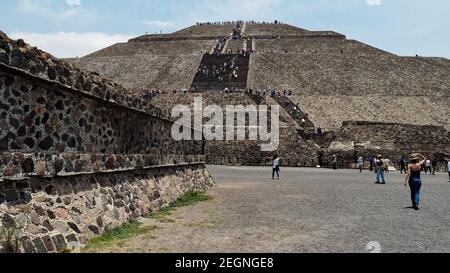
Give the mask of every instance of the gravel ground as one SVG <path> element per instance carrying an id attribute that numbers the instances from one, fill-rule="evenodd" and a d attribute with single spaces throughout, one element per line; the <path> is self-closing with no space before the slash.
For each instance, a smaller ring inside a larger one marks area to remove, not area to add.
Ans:
<path id="1" fill-rule="evenodd" d="M 290 253 L 317 252 L 368 252 L 366 248 L 369 242 L 375 241 L 381 245 L 381 252 L 400 252 L 404 253 L 427 252 L 450 252 L 450 184 L 446 173 L 433 176 L 423 176 L 422 207 L 420 211 L 404 208 L 411 205 L 409 190 L 402 185 L 404 177 L 397 173 L 387 175 L 387 185 L 374 185 L 375 177 L 367 171 L 360 174 L 359 171 L 287 168 L 282 169 L 282 180 L 278 182 L 271 181 L 271 169 L 254 167 L 240 167 L 208 166 L 218 186 L 208 192 L 214 200 L 179 209 L 170 216 L 168 221 L 163 223 L 157 220 L 143 219 L 144 225 L 155 225 L 159 228 L 150 234 L 132 238 L 122 245 L 102 250 L 106 252 L 175 252 L 190 253 L 213 252 L 286 252 Z"/>

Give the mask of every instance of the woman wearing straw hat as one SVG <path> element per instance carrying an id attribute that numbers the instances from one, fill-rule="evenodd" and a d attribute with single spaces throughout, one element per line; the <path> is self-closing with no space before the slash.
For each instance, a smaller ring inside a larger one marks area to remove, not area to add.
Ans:
<path id="1" fill-rule="evenodd" d="M 422 185 L 421 176 L 420 176 L 422 168 L 426 161 L 426 159 L 423 155 L 419 154 L 413 154 L 411 157 L 411 162 L 408 166 L 408 173 L 404 184 L 406 188 L 409 184 L 411 191 L 412 208 L 419 211 L 420 199 L 420 190 Z"/>

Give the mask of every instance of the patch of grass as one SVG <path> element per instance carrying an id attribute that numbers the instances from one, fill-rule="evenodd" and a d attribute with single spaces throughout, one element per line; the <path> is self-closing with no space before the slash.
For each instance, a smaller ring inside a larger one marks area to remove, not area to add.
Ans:
<path id="1" fill-rule="evenodd" d="M 143 226 L 135 221 L 130 223 L 126 223 L 116 228 L 104 232 L 101 236 L 91 239 L 83 250 L 83 251 L 87 251 L 107 247 L 116 244 L 119 246 L 123 246 L 126 244 L 122 241 L 144 234 L 147 234 L 156 229 L 156 226 Z"/>
<path id="2" fill-rule="evenodd" d="M 156 212 L 151 213 L 146 217 L 148 218 L 158 220 L 167 219 L 165 218 L 173 214 L 170 212 L 174 210 L 174 208 L 169 206 L 170 207 L 167 207 L 163 208 Z"/>
<path id="3" fill-rule="evenodd" d="M 212 197 L 204 193 L 196 192 L 189 192 L 187 193 L 172 204 L 170 205 L 173 207 L 181 207 L 188 206 L 196 204 L 200 202 L 212 200 Z"/>
<path id="4" fill-rule="evenodd" d="M 122 248 L 123 247 L 126 245 L 126 241 L 123 240 L 119 242 L 118 241 L 117 246 Z"/>
<path id="5" fill-rule="evenodd" d="M 162 221 L 167 221 L 167 219 L 165 219 L 173 213 L 171 212 L 177 209 L 177 208 L 194 205 L 200 202 L 208 201 L 213 199 L 212 197 L 204 193 L 196 192 L 188 192 L 176 201 L 171 204 L 167 207 L 163 208 L 160 210 L 156 212 L 151 213 L 146 217 L 148 218 L 157 220 Z"/>

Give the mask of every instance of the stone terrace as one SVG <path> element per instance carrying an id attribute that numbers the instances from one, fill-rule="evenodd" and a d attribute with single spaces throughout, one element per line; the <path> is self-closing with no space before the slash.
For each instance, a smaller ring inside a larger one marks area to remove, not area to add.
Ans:
<path id="1" fill-rule="evenodd" d="M 291 90 L 295 95 L 292 99 L 309 113 L 312 121 L 322 127 L 331 129 L 340 127 L 342 122 L 348 120 L 365 120 L 382 122 L 409 123 L 420 125 L 435 125 L 450 128 L 448 106 L 450 102 L 450 61 L 441 59 L 386 56 L 339 54 L 256 54 L 252 55 L 253 72 L 251 84 L 251 88 L 259 89 L 272 88 L 279 90 Z"/>
<path id="2" fill-rule="evenodd" d="M 186 40 L 182 41 L 163 41 L 141 42 L 137 42 L 119 43 L 96 52 L 86 56 L 87 58 L 92 57 L 124 56 L 143 55 L 167 55 L 190 54 L 198 54 L 202 52 L 211 51 L 217 41 L 214 40 Z"/>
<path id="3" fill-rule="evenodd" d="M 410 96 L 383 96 L 375 95 L 357 96 L 327 95 L 325 96 L 317 95 L 292 96 L 292 100 L 296 102 L 309 114 L 309 118 L 317 125 L 327 129 L 335 130 L 342 126 L 342 122 L 350 120 L 359 121 L 366 121 L 383 122 L 407 124 L 444 126 L 450 131 L 450 126 L 449 121 L 450 111 L 448 107 L 448 97 Z"/>
<path id="4" fill-rule="evenodd" d="M 171 36 L 178 36 L 187 37 L 192 36 L 194 37 L 199 36 L 203 37 L 208 36 L 221 36 L 226 37 L 230 35 L 232 33 L 233 29 L 236 25 L 235 23 L 229 23 L 231 24 L 227 24 L 219 25 L 221 24 L 213 25 L 197 25 L 186 28 L 171 34 Z"/>
<path id="5" fill-rule="evenodd" d="M 285 53 L 308 54 L 334 54 L 369 55 L 392 54 L 353 40 L 346 40 L 339 37 L 311 37 L 305 36 L 305 37 L 293 40 L 294 39 L 265 39 L 255 40 L 255 50 L 259 53 Z"/>
<path id="6" fill-rule="evenodd" d="M 304 29 L 289 25 L 285 24 L 246 24 L 245 30 L 243 34 L 244 37 L 262 36 L 273 35 L 279 36 L 284 35 L 299 35 L 311 33 L 310 31 Z"/>
<path id="7" fill-rule="evenodd" d="M 253 54 L 254 74 L 252 88 L 261 89 L 269 87 L 276 88 L 277 90 L 288 89 L 300 95 L 310 95 L 314 94 L 321 95 L 341 95 L 362 96 L 370 94 L 408 96 L 426 95 L 431 96 L 449 96 L 450 84 L 450 62 L 436 61 L 430 58 L 399 57 L 393 56 L 361 56 L 350 54 L 333 55 L 327 54 L 307 54 L 303 55 L 293 54 L 275 54 Z"/>
<path id="8" fill-rule="evenodd" d="M 84 69 L 94 71 L 111 78 L 137 93 L 141 92 L 145 89 L 158 88 L 167 91 L 189 88 L 195 76 L 196 71 L 204 52 L 208 52 L 212 50 L 216 42 L 215 40 L 185 40 L 181 41 L 131 41 L 127 43 L 117 44 L 89 55 L 81 59 L 73 60 L 73 62 Z"/>
<path id="9" fill-rule="evenodd" d="M 189 88 L 195 76 L 197 68 L 202 58 L 202 54 L 181 55 L 144 55 L 122 56 L 89 57 L 80 59 L 74 62 L 79 66 L 87 70 L 94 71 L 114 79 L 125 87 L 130 89 L 136 94 L 141 93 L 144 89 L 158 88 L 165 91 Z"/>

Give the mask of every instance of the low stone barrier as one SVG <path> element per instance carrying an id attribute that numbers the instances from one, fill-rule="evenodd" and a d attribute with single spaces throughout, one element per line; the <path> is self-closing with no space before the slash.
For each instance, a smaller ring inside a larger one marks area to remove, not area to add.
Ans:
<path id="1" fill-rule="evenodd" d="M 0 154 L 0 178 L 10 179 L 31 176 L 51 177 L 103 172 L 122 171 L 126 171 L 136 169 L 142 169 L 161 166 L 196 163 L 205 161 L 205 156 L 201 155 L 166 155 L 140 154 L 83 154 L 65 153 L 59 154 L 25 153 L 15 152 L 13 153 L 6 153 Z"/>
<path id="2" fill-rule="evenodd" d="M 4 225 L 10 222 L 15 222 L 23 228 L 20 237 L 20 251 L 30 253 L 63 252 L 69 244 L 84 244 L 90 239 L 105 231 L 118 226 L 128 221 L 139 218 L 168 205 L 189 191 L 205 191 L 215 184 L 203 163 L 172 166 L 163 166 L 142 170 L 108 173 L 100 173 L 63 177 L 30 177 L 0 181 L 0 216 L 3 220 L 0 225 Z"/>

